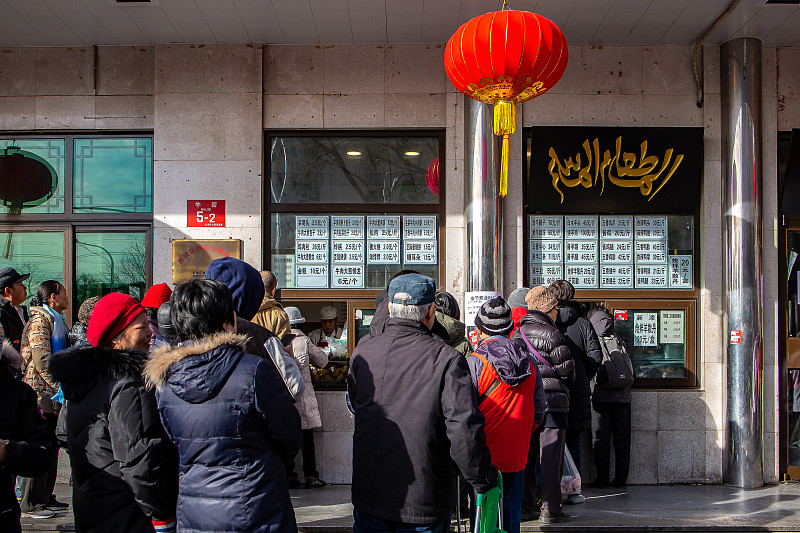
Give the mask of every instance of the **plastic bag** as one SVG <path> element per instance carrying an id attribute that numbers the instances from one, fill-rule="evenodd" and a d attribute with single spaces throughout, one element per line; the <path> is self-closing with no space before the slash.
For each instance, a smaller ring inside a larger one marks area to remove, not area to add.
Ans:
<path id="1" fill-rule="evenodd" d="M 565 448 L 565 452 L 564 465 L 561 480 L 561 490 L 562 496 L 567 496 L 581 493 L 581 478 L 574 461 L 571 456 L 569 450 Z"/>

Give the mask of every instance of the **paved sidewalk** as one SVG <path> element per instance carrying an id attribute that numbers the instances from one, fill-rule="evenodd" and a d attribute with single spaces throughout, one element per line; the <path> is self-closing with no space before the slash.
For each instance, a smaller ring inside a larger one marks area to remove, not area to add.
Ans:
<path id="1" fill-rule="evenodd" d="M 573 515 L 573 519 L 563 525 L 539 527 L 537 522 L 522 523 L 522 531 L 695 531 L 761 531 L 800 532 L 800 484 L 783 484 L 748 491 L 715 485 L 630 486 L 626 491 L 588 489 L 584 494 L 588 500 L 583 504 L 565 506 L 566 511 Z M 319 489 L 290 491 L 300 531 L 310 533 L 339 533 L 352 531 L 352 507 L 350 503 L 350 487 L 346 485 L 334 485 Z M 23 519 L 23 531 L 75 531 L 71 512 L 62 512 L 57 518 L 44 520 Z M 64 483 L 58 483 L 56 491 L 59 499 L 71 503 L 71 488 Z"/>

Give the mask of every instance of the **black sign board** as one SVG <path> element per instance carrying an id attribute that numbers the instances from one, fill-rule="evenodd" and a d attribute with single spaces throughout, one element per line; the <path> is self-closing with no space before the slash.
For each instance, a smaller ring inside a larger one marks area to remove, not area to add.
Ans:
<path id="1" fill-rule="evenodd" d="M 800 213 L 800 129 L 792 129 L 790 146 L 786 165 L 783 178 L 783 186 L 781 198 L 781 212 L 785 214 L 796 214 Z"/>
<path id="2" fill-rule="evenodd" d="M 565 127 L 533 127 L 527 195 L 527 208 L 529 213 L 575 214 L 582 213 L 641 214 L 690 214 L 696 211 L 703 167 L 703 128 Z"/>

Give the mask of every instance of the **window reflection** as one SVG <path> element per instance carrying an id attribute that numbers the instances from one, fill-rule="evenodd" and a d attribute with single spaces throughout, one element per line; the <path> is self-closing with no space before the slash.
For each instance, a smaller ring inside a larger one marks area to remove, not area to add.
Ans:
<path id="1" fill-rule="evenodd" d="M 16 232 L 12 233 L 0 233 L 0 268 L 13 267 L 21 274 L 30 274 L 29 278 L 23 282 L 28 289 L 28 298 L 25 303 L 27 305 L 30 298 L 36 295 L 39 285 L 45 280 L 55 280 L 64 283 L 64 238 L 62 232 Z"/>
<path id="2" fill-rule="evenodd" d="M 147 246 L 145 233 L 107 233 L 76 233 L 76 267 L 77 303 L 93 296 L 102 296 L 111 292 L 123 292 L 140 300 L 144 295 L 147 278 Z"/>
<path id="3" fill-rule="evenodd" d="M 16 146 L 23 150 L 36 154 L 46 160 L 56 171 L 58 179 L 55 194 L 39 206 L 23 209 L 23 213 L 27 214 L 44 213 L 64 213 L 64 182 L 66 157 L 65 152 L 66 143 L 64 139 L 0 139 L 0 150 L 10 146 Z"/>

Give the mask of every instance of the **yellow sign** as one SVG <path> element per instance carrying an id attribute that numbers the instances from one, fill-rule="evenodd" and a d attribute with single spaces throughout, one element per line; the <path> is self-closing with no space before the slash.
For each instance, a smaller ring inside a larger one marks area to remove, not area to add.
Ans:
<path id="1" fill-rule="evenodd" d="M 233 257 L 241 260 L 242 241 L 238 239 L 208 240 L 196 239 L 174 239 L 172 243 L 172 254 L 173 258 L 172 273 L 172 284 L 177 284 L 194 279 L 203 279 L 207 268 L 211 261 L 223 257 Z"/>
<path id="2" fill-rule="evenodd" d="M 637 187 L 642 195 L 649 201 L 659 192 L 670 179 L 684 158 L 684 154 L 677 154 L 673 160 L 673 148 L 666 150 L 659 169 L 659 157 L 655 155 L 647 155 L 647 140 L 641 142 L 639 158 L 635 153 L 622 152 L 622 135 L 616 138 L 614 155 L 607 149 L 601 156 L 598 137 L 591 144 L 587 138 L 582 144 L 586 159 L 584 165 L 581 160 L 581 152 L 576 153 L 575 157 L 561 161 L 556 153 L 555 148 L 551 146 L 549 150 L 550 162 L 547 168 L 552 177 L 552 184 L 564 203 L 564 195 L 559 186 L 574 187 L 580 185 L 587 189 L 601 182 L 601 196 L 607 180 L 618 187 Z M 577 171 L 577 177 L 571 179 L 572 171 Z M 664 174 L 671 161 L 672 167 Z"/>

